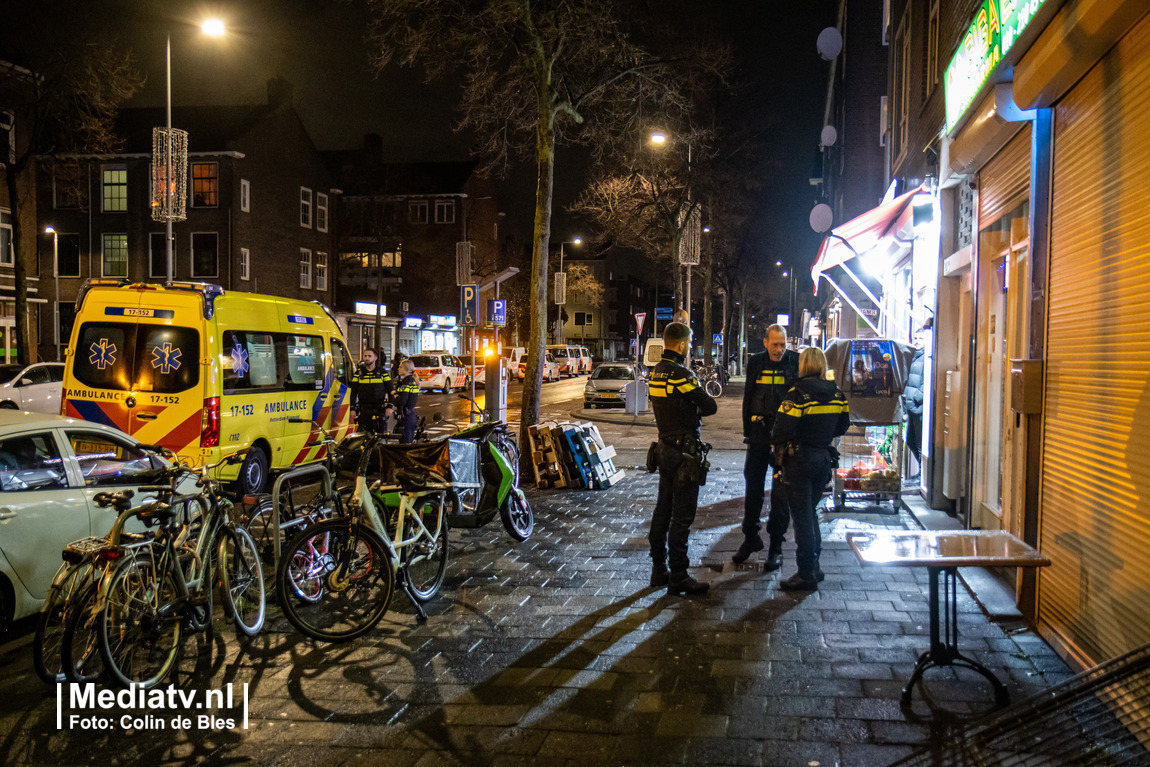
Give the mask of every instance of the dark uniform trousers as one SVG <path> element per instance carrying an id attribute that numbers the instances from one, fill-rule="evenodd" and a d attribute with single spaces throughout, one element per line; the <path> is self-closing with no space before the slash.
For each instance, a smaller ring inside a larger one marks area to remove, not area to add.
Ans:
<path id="1" fill-rule="evenodd" d="M 748 444 L 744 468 L 745 488 L 745 506 L 742 530 L 745 536 L 752 540 L 759 537 L 761 526 L 761 514 L 764 503 L 766 476 L 773 466 L 773 452 L 769 444 L 752 442 Z M 781 471 L 774 466 L 771 486 L 769 515 L 766 527 L 769 539 L 771 553 L 779 553 L 789 525 L 791 516 L 786 492 L 782 485 Z"/>
<path id="2" fill-rule="evenodd" d="M 700 485 L 692 481 L 682 479 L 679 467 L 685 459 L 681 449 L 660 440 L 657 448 L 659 475 L 658 495 L 649 533 L 650 552 L 654 565 L 670 564 L 668 569 L 679 574 L 688 570 L 688 540 L 690 527 L 695 517 Z"/>
<path id="3" fill-rule="evenodd" d="M 780 490 L 785 489 L 790 502 L 790 513 L 793 521 L 796 546 L 796 563 L 799 574 L 811 580 L 817 575 L 819 558 L 821 554 L 821 534 L 817 516 L 816 507 L 830 479 L 833 460 L 830 451 L 825 448 L 802 447 L 798 449 L 795 456 L 787 459 L 785 471 L 786 483 Z"/>

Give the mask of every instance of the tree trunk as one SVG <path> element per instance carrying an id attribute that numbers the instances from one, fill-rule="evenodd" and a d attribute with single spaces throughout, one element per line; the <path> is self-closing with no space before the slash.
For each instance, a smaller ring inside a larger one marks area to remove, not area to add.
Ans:
<path id="1" fill-rule="evenodd" d="M 531 454 L 527 428 L 539 422 L 540 400 L 548 318 L 548 275 L 549 245 L 554 175 L 555 147 L 554 118 L 547 96 L 548 89 L 540 88 L 538 120 L 536 131 L 537 177 L 530 290 L 530 313 L 526 368 L 522 396 L 520 429 L 521 467 L 531 466 Z"/>
<path id="2" fill-rule="evenodd" d="M 17 362 L 22 365 L 31 364 L 36 358 L 31 352 L 31 341 L 28 300 L 27 279 L 27 270 L 21 251 L 21 246 L 24 239 L 24 227 L 20 209 L 18 176 L 22 175 L 25 163 L 17 163 L 9 167 L 6 179 L 12 218 L 12 239 L 11 243 L 14 266 L 15 296 L 14 303 Z"/>

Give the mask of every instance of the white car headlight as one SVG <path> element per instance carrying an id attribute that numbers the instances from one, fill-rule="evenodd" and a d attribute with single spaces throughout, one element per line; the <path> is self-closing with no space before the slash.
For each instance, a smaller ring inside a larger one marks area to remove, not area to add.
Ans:
<path id="1" fill-rule="evenodd" d="M 590 394 L 594 394 L 596 390 L 594 386 L 589 382 L 585 386 L 585 393 Z"/>

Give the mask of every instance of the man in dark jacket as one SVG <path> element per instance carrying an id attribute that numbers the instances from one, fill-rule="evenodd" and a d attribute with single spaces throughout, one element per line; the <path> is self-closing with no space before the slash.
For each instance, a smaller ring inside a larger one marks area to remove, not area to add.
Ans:
<path id="1" fill-rule="evenodd" d="M 704 456 L 700 434 L 701 417 L 717 412 L 717 402 L 704 392 L 695 376 L 684 364 L 691 340 L 691 331 L 686 325 L 671 322 L 663 332 L 664 353 L 649 377 L 649 391 L 659 436 L 656 448 L 656 458 L 659 474 L 659 490 L 649 535 L 652 564 L 651 587 L 668 586 L 669 593 L 693 595 L 705 593 L 709 586 L 692 578 L 688 572 L 688 536 L 696 511 L 700 484 L 706 481 L 701 469 Z"/>
<path id="2" fill-rule="evenodd" d="M 733 557 L 734 563 L 743 563 L 753 553 L 764 548 L 760 533 L 760 518 L 763 505 L 765 484 L 768 468 L 775 465 L 771 488 L 771 505 L 767 525 L 770 546 L 764 569 L 769 572 L 782 566 L 782 546 L 790 520 L 786 497 L 780 486 L 779 467 L 772 460 L 770 437 L 779 405 L 797 378 L 798 353 L 786 349 L 786 331 L 781 325 L 771 325 L 763 342 L 767 350 L 750 358 L 743 400 L 743 433 L 748 446 L 744 469 L 745 485 L 745 504 L 743 525 L 744 541 Z"/>
<path id="3" fill-rule="evenodd" d="M 921 443 L 924 394 L 923 389 L 924 381 L 925 351 L 922 345 L 923 341 L 921 337 L 916 340 L 917 349 L 911 363 L 907 380 L 903 395 L 904 403 L 908 417 L 906 440 L 908 446 L 915 459 L 916 465 L 921 463 Z"/>
<path id="4" fill-rule="evenodd" d="M 850 425 L 849 409 L 844 393 L 831 381 L 826 380 L 826 357 L 818 347 L 809 347 L 800 354 L 799 378 L 780 405 L 771 438 L 782 467 L 782 479 L 786 488 L 795 532 L 797 573 L 779 584 L 782 590 L 815 590 L 824 577 L 819 564 L 821 540 L 816 507 L 831 477 L 831 470 L 837 463 L 837 453 L 831 445 L 832 440 L 846 433 Z"/>
<path id="5" fill-rule="evenodd" d="M 370 348 L 364 350 L 361 363 L 356 369 L 352 382 L 353 405 L 358 406 L 359 418 L 358 428 L 379 434 L 386 431 L 386 413 L 392 389 L 392 380 L 385 366 L 375 350 Z"/>

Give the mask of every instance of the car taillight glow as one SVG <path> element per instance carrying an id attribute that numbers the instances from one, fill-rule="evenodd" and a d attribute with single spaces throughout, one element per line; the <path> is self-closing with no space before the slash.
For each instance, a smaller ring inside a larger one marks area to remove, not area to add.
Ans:
<path id="1" fill-rule="evenodd" d="M 212 397 L 205 399 L 203 403 L 201 437 L 201 447 L 218 447 L 220 435 L 220 397 Z"/>

